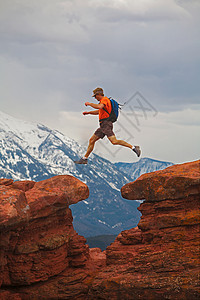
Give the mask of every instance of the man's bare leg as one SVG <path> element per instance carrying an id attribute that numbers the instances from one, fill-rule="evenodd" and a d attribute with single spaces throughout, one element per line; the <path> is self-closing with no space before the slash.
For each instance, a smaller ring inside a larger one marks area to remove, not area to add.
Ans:
<path id="1" fill-rule="evenodd" d="M 94 135 L 90 138 L 89 143 L 87 150 L 87 151 L 84 157 L 87 158 L 88 158 L 91 152 L 93 151 L 94 147 L 96 141 L 100 139 L 99 137 L 94 134 L 92 134 Z"/>
<path id="2" fill-rule="evenodd" d="M 112 136 L 108 137 L 108 138 L 113 145 L 119 145 L 127 147 L 131 149 L 134 147 L 130 144 L 122 140 L 118 140 L 115 135 Z"/>
<path id="3" fill-rule="evenodd" d="M 88 158 L 91 152 L 93 151 L 94 147 L 96 141 L 100 139 L 99 136 L 98 138 L 95 134 L 90 138 L 89 143 L 87 150 L 87 151 L 84 157 L 83 157 L 79 160 L 77 161 L 73 161 L 77 164 L 87 164 Z"/>
<path id="4" fill-rule="evenodd" d="M 141 153 L 140 147 L 138 146 L 134 146 L 122 140 L 118 140 L 115 135 L 109 137 L 108 138 L 113 145 L 119 145 L 127 147 L 133 150 L 137 155 L 139 157 Z"/>

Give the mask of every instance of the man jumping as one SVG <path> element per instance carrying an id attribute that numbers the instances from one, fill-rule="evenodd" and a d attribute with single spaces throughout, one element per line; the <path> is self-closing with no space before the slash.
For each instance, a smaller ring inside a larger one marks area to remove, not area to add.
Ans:
<path id="1" fill-rule="evenodd" d="M 137 155 L 139 157 L 141 153 L 140 147 L 138 146 L 133 146 L 130 144 L 122 140 L 118 140 L 115 135 L 113 131 L 113 122 L 108 120 L 109 114 L 111 111 L 111 104 L 110 100 L 106 97 L 104 96 L 104 92 L 102 88 L 96 88 L 93 92 L 92 98 L 93 97 L 95 97 L 98 102 L 99 100 L 99 104 L 96 104 L 88 102 L 85 103 L 85 106 L 90 106 L 95 109 L 95 110 L 87 112 L 83 112 L 83 115 L 89 115 L 87 114 L 95 115 L 99 115 L 99 117 L 100 127 L 95 131 L 93 135 L 90 139 L 89 141 L 89 145 L 86 153 L 84 157 L 77 161 L 74 162 L 77 164 L 87 164 L 89 155 L 93 151 L 95 143 L 100 139 L 103 139 L 105 135 L 106 135 L 110 142 L 114 145 L 119 145 L 127 147 L 133 150 Z"/>

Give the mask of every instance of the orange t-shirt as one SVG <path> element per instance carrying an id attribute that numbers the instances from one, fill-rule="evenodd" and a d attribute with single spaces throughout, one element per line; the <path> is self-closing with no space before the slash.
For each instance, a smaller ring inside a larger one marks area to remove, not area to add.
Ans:
<path id="1" fill-rule="evenodd" d="M 110 100 L 106 97 L 104 97 L 100 100 L 101 101 L 99 102 L 104 104 L 104 108 L 110 113 L 112 109 Z M 101 120 L 109 117 L 109 114 L 103 109 L 99 109 L 99 120 Z"/>

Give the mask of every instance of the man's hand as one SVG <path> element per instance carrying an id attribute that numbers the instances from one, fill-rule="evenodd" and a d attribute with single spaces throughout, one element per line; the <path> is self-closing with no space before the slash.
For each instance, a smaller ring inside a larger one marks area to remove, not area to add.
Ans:
<path id="1" fill-rule="evenodd" d="M 89 102 L 85 102 L 85 106 L 89 106 L 91 103 Z"/>
<path id="2" fill-rule="evenodd" d="M 90 113 L 86 111 L 82 113 L 84 114 L 82 115 L 86 115 Z"/>
<path id="3" fill-rule="evenodd" d="M 84 110 L 83 115 L 89 115 L 87 114 L 94 115 L 98 115 L 99 114 L 99 110 L 96 110 L 92 111 L 87 111 L 89 112 L 85 111 Z"/>

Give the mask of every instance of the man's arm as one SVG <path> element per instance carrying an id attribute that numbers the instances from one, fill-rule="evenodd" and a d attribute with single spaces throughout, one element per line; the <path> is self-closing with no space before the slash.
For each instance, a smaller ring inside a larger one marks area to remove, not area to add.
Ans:
<path id="1" fill-rule="evenodd" d="M 83 115 L 91 114 L 92 115 L 98 115 L 99 114 L 99 110 L 93 110 L 95 111 L 83 112 Z"/>
<path id="2" fill-rule="evenodd" d="M 92 103 L 88 102 L 86 102 L 85 105 L 87 106 L 91 106 L 93 108 L 97 109 L 101 109 L 105 106 L 104 105 L 103 103 L 97 104 Z"/>

